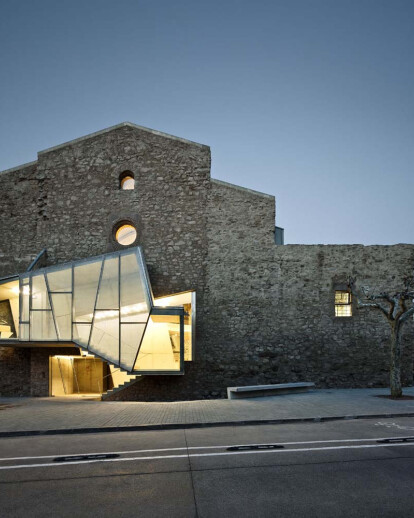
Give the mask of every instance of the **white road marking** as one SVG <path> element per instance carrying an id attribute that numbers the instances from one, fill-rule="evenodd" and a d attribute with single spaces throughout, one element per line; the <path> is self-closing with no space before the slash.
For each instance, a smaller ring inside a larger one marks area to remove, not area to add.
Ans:
<path id="1" fill-rule="evenodd" d="M 7 470 L 27 468 L 50 467 L 87 464 L 93 463 L 110 462 L 118 462 L 171 459 L 203 457 L 212 457 L 236 455 L 281 453 L 300 452 L 325 451 L 352 449 L 391 447 L 413 446 L 413 443 L 397 443 L 389 444 L 384 444 L 349 445 L 311 448 L 282 449 L 272 450 L 235 451 L 214 453 L 194 453 L 186 455 L 147 456 L 141 457 L 133 457 L 106 459 L 102 459 L 68 462 L 60 462 L 40 464 L 29 464 L 5 466 L 0 466 L 0 470 Z"/>
<path id="2" fill-rule="evenodd" d="M 242 444 L 222 445 L 206 446 L 180 447 L 149 449 L 132 450 L 124 451 L 96 452 L 70 453 L 39 456 L 3 457 L 5 458 L 0 458 L 0 462 L 16 460 L 45 459 L 49 458 L 91 455 L 116 454 L 121 455 L 126 454 L 159 452 L 178 451 L 195 450 L 218 449 L 247 446 L 252 444 Z M 279 442 L 273 443 L 284 446 L 307 444 L 350 443 L 355 442 L 370 442 L 382 440 L 389 440 L 400 439 L 403 437 L 381 437 L 379 438 L 344 439 L 319 440 L 313 441 Z M 260 443 L 254 445 L 265 445 L 270 443 Z"/>
<path id="3" fill-rule="evenodd" d="M 176 451 L 184 451 L 188 449 L 185 447 L 173 447 L 175 448 L 152 449 L 133 450 L 127 451 L 102 452 L 70 453 L 40 456 L 13 457 L 0 458 L 0 462 L 15 460 L 43 459 L 61 457 L 66 457 L 84 455 L 91 455 L 114 454 L 123 454 L 142 453 L 153 452 Z M 213 448 L 213 447 L 205 447 L 208 448 Z M 217 448 L 221 447 L 214 447 Z"/>
<path id="4" fill-rule="evenodd" d="M 414 427 L 404 426 L 405 425 L 400 425 L 394 422 L 390 423 L 383 422 L 382 422 L 375 423 L 375 426 L 384 426 L 388 428 L 396 427 L 397 429 L 404 430 L 414 430 Z"/>

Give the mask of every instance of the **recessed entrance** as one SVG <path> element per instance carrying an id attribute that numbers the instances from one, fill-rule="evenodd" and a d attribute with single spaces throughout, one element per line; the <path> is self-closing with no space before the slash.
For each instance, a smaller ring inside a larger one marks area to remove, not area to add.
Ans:
<path id="1" fill-rule="evenodd" d="M 83 397 L 92 396 L 99 397 L 106 389 L 106 385 L 104 388 L 104 367 L 107 365 L 99 359 L 93 357 L 56 355 L 50 358 L 50 396 L 76 396 Z"/>

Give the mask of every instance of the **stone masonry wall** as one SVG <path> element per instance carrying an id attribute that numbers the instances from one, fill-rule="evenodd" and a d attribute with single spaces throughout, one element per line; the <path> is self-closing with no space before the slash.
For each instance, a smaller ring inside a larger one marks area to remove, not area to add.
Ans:
<path id="1" fill-rule="evenodd" d="M 0 397 L 21 396 L 30 396 L 30 349 L 22 348 L 0 347 Z"/>
<path id="2" fill-rule="evenodd" d="M 0 371 L 1 375 L 0 384 L 0 397 L 15 396 L 36 396 L 47 397 L 49 394 L 49 357 L 55 355 L 79 355 L 79 349 L 74 347 L 39 347 L 35 348 L 25 347 L 0 347 Z"/>
<path id="3" fill-rule="evenodd" d="M 274 243 L 274 229 L 275 209 L 273 196 L 263 195 L 212 179 L 206 211 L 208 240 L 208 255 L 206 259 L 207 281 L 204 296 L 204 304 L 200 299 L 200 295 L 197 291 L 197 313 L 196 348 L 194 361 L 185 364 L 185 376 L 146 376 L 132 386 L 111 396 L 109 400 L 143 400 L 147 401 L 193 399 L 224 396 L 228 383 L 234 381 L 234 372 L 243 373 L 246 367 L 239 355 L 240 339 L 244 340 L 244 322 L 246 318 L 246 299 L 240 298 L 244 293 L 232 291 L 240 275 L 250 276 L 251 272 L 259 270 L 264 266 L 263 256 L 267 263 L 271 260 Z M 265 278 L 261 280 L 263 291 L 265 288 Z M 224 333 L 216 333 L 216 326 Z M 257 297 L 262 296 L 259 290 Z"/>
<path id="4" fill-rule="evenodd" d="M 172 400 L 189 398 L 226 397 L 226 386 L 303 381 L 314 381 L 319 387 L 355 387 L 388 386 L 389 366 L 388 324 L 380 314 L 357 309 L 354 304 L 352 318 L 338 318 L 334 316 L 334 291 L 342 286 L 350 273 L 362 283 L 380 288 L 397 289 L 401 278 L 412 271 L 414 263 L 414 245 L 378 246 L 346 245 L 297 245 L 275 246 L 274 241 L 274 198 L 213 181 L 209 198 L 207 278 L 203 319 L 198 329 L 196 357 L 183 378 L 161 377 L 146 377 L 131 387 L 114 395 L 112 399 Z M 408 322 L 403 333 L 404 355 L 403 379 L 405 384 L 413 384 L 414 325 Z"/>
<path id="5" fill-rule="evenodd" d="M 391 290 L 401 288 L 399 281 L 414 270 L 414 245 L 378 246 L 346 245 L 297 245 L 275 246 L 272 241 L 273 223 L 269 197 L 256 195 L 255 201 L 251 192 L 215 185 L 212 189 L 212 200 L 209 213 L 209 249 L 207 273 L 208 314 L 211 326 L 206 345 L 206 366 L 211 386 L 219 387 L 223 396 L 225 386 L 296 381 L 314 381 L 319 386 L 361 387 L 366 386 L 388 386 L 389 367 L 389 326 L 382 314 L 355 309 L 352 318 L 338 318 L 334 316 L 334 291 L 344 284 L 349 274 L 356 276 L 360 283 Z M 404 329 L 404 383 L 413 384 L 413 370 L 414 326 L 411 320 Z"/>
<path id="6" fill-rule="evenodd" d="M 210 149 L 206 146 L 127 125 L 122 125 L 108 131 L 39 153 L 37 162 L 16 170 L 0 173 L 0 190 L 3 194 L 0 209 L 0 276 L 23 272 L 41 249 L 47 248 L 49 265 L 101 254 L 118 248 L 113 231 L 115 223 L 126 220 L 137 224 L 139 238 L 132 246 L 139 244 L 143 247 L 155 297 L 196 288 L 201 309 L 205 287 L 205 266 L 207 251 L 207 200 L 210 187 Z M 135 174 L 136 190 L 120 190 L 119 185 L 120 174 L 127 170 Z"/>
<path id="7" fill-rule="evenodd" d="M 38 163 L 9 173 L 0 173 L 0 190 L 7 195 L 0 207 L 0 276 L 23 271 L 42 248 L 47 247 L 49 264 L 97 255 L 115 249 L 112 226 L 122 220 L 131 220 L 138 225 L 138 243 L 143 247 L 155 296 L 193 289 L 197 290 L 197 322 L 195 359 L 186 363 L 184 376 L 146 376 L 130 387 L 114 395 L 111 399 L 138 400 L 170 400 L 224 397 L 227 386 L 292 381 L 314 381 L 319 386 L 359 387 L 364 386 L 386 386 L 388 382 L 388 324 L 379 313 L 355 310 L 352 318 L 335 318 L 334 313 L 334 292 L 350 273 L 366 284 L 393 289 L 404 275 L 411 273 L 414 265 L 414 246 L 308 245 L 275 246 L 274 242 L 275 202 L 273 197 L 210 179 L 210 153 L 207 147 L 128 126 L 122 126 L 104 133 L 40 153 Z M 43 374 L 50 351 L 37 349 L 28 357 L 26 351 L 1 348 L 0 390 L 13 391 L 11 377 L 4 373 L 8 365 L 22 370 L 21 378 L 32 386 L 32 394 L 44 394 L 46 379 Z M 404 330 L 404 383 L 412 384 L 413 324 L 411 320 Z M 119 190 L 119 174 L 128 169 L 135 174 L 136 190 L 126 191 Z M 15 390 L 27 393 L 27 389 L 15 386 Z"/>

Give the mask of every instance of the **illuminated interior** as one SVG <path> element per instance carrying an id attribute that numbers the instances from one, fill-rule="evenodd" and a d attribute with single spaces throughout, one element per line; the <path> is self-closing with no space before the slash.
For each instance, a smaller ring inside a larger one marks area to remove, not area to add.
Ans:
<path id="1" fill-rule="evenodd" d="M 83 397 L 88 396 L 99 395 L 107 389 L 104 362 L 96 358 L 89 356 L 75 356 L 57 355 L 50 358 L 50 396 L 68 396 L 79 395 Z"/>
<path id="2" fill-rule="evenodd" d="M 19 281 L 15 280 L 0 284 L 1 339 L 17 339 L 23 342 L 73 342 L 89 353 L 131 373 L 182 373 L 184 364 L 184 337 L 187 332 L 188 348 L 188 358 L 192 358 L 191 347 L 191 294 L 168 297 L 164 307 L 155 307 L 143 256 L 140 247 L 135 247 L 93 258 L 41 269 L 20 275 L 20 305 L 19 300 Z"/>
<path id="3" fill-rule="evenodd" d="M 350 292 L 341 290 L 337 290 L 335 293 L 335 317 L 352 317 L 352 296 Z"/>
<path id="4" fill-rule="evenodd" d="M 135 181 L 133 177 L 129 175 L 123 177 L 120 183 L 122 191 L 123 190 L 134 190 L 135 186 Z"/>
<path id="5" fill-rule="evenodd" d="M 151 315 L 149 319 L 143 341 L 135 364 L 134 371 L 169 370 L 180 370 L 180 320 L 178 315 Z"/>
<path id="6" fill-rule="evenodd" d="M 120 226 L 116 232 L 115 238 L 118 243 L 124 246 L 130 245 L 130 244 L 134 243 L 137 237 L 137 233 L 136 229 L 133 225 L 129 224 L 125 224 Z"/>
<path id="7" fill-rule="evenodd" d="M 193 353 L 195 346 L 195 317 L 196 291 L 189 291 L 154 299 L 157 307 L 166 307 L 183 306 L 184 310 L 184 361 L 193 361 Z"/>
<path id="8" fill-rule="evenodd" d="M 0 339 L 17 339 L 19 324 L 19 284 L 18 280 L 13 280 L 11 281 L 0 284 Z"/>

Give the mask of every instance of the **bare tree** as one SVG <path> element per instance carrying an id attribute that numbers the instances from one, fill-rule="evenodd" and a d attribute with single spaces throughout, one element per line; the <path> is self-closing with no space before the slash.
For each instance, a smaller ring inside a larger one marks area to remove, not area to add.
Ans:
<path id="1" fill-rule="evenodd" d="M 356 297 L 358 309 L 371 308 L 379 311 L 385 316 L 391 329 L 390 346 L 390 382 L 391 396 L 397 398 L 402 397 L 401 372 L 401 359 L 402 355 L 401 332 L 402 325 L 414 314 L 414 279 L 407 277 L 403 279 L 404 287 L 402 291 L 392 294 L 382 291 L 377 293 L 368 286 L 357 287 L 355 278 L 349 277 L 348 282 L 351 293 Z"/>

